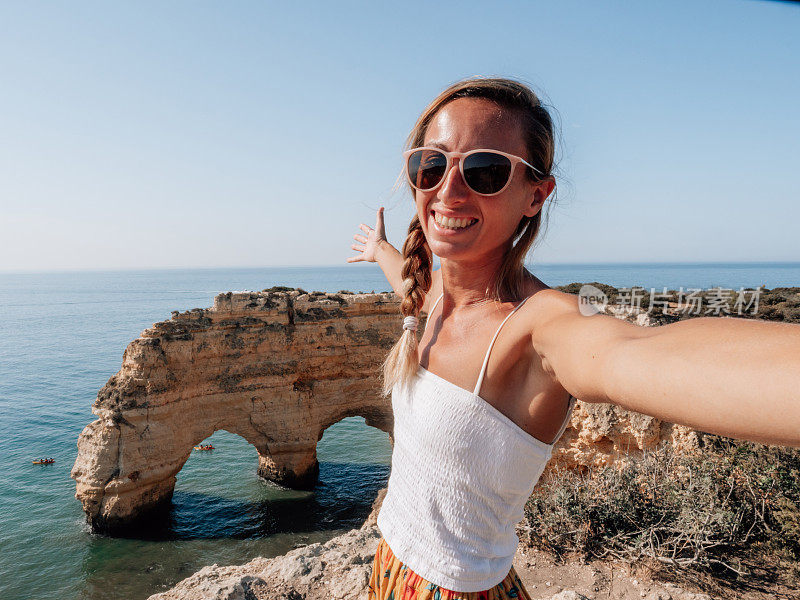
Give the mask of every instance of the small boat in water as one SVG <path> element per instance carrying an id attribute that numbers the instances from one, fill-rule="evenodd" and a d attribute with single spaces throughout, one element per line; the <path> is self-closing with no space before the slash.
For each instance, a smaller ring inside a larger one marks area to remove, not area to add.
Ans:
<path id="1" fill-rule="evenodd" d="M 196 446 L 195 445 L 194 450 L 201 451 L 210 451 L 215 449 L 213 445 L 202 445 L 200 446 Z"/>
<path id="2" fill-rule="evenodd" d="M 55 460 L 54 458 L 42 458 L 44 459 L 39 459 L 32 461 L 34 465 L 35 464 L 52 464 L 56 461 Z"/>

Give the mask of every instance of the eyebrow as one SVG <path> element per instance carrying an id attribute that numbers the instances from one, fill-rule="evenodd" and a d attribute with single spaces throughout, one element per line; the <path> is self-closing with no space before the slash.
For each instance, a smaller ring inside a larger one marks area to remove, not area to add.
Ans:
<path id="1" fill-rule="evenodd" d="M 446 146 L 443 144 L 436 142 L 428 142 L 430 143 L 425 143 L 422 145 L 430 147 L 435 147 L 439 148 L 443 150 L 447 150 Z"/>

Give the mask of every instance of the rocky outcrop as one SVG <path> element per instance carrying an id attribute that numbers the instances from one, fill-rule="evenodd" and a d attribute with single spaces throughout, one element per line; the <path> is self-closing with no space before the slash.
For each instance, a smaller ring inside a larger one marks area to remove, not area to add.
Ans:
<path id="1" fill-rule="evenodd" d="M 390 402 L 379 395 L 378 373 L 381 361 L 400 333 L 399 301 L 393 294 L 310 294 L 285 288 L 260 292 L 230 292 L 218 295 L 212 308 L 173 313 L 172 319 L 154 324 L 126 347 L 120 371 L 101 389 L 92 409 L 99 418 L 84 429 L 78 440 L 79 453 L 71 476 L 77 481 L 76 494 L 94 531 L 116 533 L 151 513 L 169 505 L 177 475 L 195 446 L 220 428 L 243 437 L 259 451 L 259 475 L 285 486 L 303 488 L 314 486 L 318 471 L 316 445 L 326 428 L 348 416 L 363 416 L 368 424 L 391 434 L 392 419 Z M 665 440 L 679 447 L 697 447 L 697 436 L 693 431 L 611 406 L 579 403 L 548 467 L 584 468 L 611 463 Z M 615 316 L 651 326 L 647 316 L 621 313 Z"/>
<path id="2" fill-rule="evenodd" d="M 380 538 L 378 528 L 374 525 L 352 530 L 323 544 L 317 543 L 304 546 L 279 557 L 268 559 L 259 557 L 241 566 L 220 567 L 215 565 L 205 567 L 166 592 L 152 596 L 149 600 L 212 600 L 280 599 L 293 600 L 337 600 L 342 599 L 365 600 L 374 557 Z"/>
<path id="3" fill-rule="evenodd" d="M 378 373 L 381 362 L 401 331 L 398 303 L 393 294 L 309 294 L 296 290 L 230 293 L 217 295 L 212 308 L 175 313 L 170 320 L 156 323 L 127 346 L 120 371 L 101 389 L 92 409 L 99 418 L 84 429 L 78 440 L 79 453 L 72 471 L 78 497 L 94 531 L 112 532 L 122 530 L 150 512 L 169 505 L 177 475 L 196 445 L 219 429 L 240 435 L 259 451 L 259 475 L 288 487 L 307 488 L 315 485 L 318 469 L 316 446 L 326 428 L 346 417 L 363 416 L 368 424 L 391 433 L 391 403 L 379 395 Z"/>

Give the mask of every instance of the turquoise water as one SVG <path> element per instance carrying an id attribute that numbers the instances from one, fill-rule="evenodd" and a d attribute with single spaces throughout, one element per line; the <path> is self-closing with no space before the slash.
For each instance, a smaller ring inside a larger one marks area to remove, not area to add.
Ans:
<path id="1" fill-rule="evenodd" d="M 211 306 L 215 293 L 232 290 L 258 290 L 277 285 L 299 286 L 311 291 L 381 291 L 390 289 L 375 264 L 350 267 L 181 270 L 15 274 L 0 274 L 0 587 L 0 598 L 7 600 L 34 598 L 127 598 L 136 600 L 168 587 L 207 564 L 239 564 L 258 556 L 280 555 L 298 544 L 326 540 L 360 523 L 368 513 L 371 502 L 388 477 L 391 450 L 387 434 L 366 426 L 362 418 L 348 418 L 328 428 L 319 444 L 320 480 L 314 491 L 300 492 L 284 489 L 256 477 L 256 450 L 239 437 L 220 430 L 208 440 L 218 448 L 212 453 L 194 453 L 179 474 L 171 514 L 137 539 L 114 539 L 89 533 L 69 473 L 76 456 L 76 439 L 83 427 L 94 419 L 89 408 L 98 391 L 119 368 L 124 347 L 152 323 L 169 318 L 171 311 Z M 800 285 L 800 264 L 650 265 L 535 265 L 532 270 L 549 285 L 594 281 L 620 286 L 671 287 L 770 287 Z M 55 465 L 31 465 L 32 459 L 42 456 L 56 457 Z"/>

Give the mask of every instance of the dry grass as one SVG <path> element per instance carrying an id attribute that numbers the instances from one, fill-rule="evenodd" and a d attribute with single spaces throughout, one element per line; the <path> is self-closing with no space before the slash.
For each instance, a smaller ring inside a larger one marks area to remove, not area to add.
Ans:
<path id="1" fill-rule="evenodd" d="M 634 563 L 641 560 L 657 561 L 675 572 L 695 571 L 730 578 L 756 577 L 747 564 L 775 564 L 791 578 L 800 578 L 800 450 L 740 442 L 714 436 L 706 436 L 703 449 L 694 455 L 677 455 L 667 446 L 649 451 L 620 468 L 610 467 L 585 475 L 572 471 L 559 471 L 539 484 L 526 505 L 524 528 L 528 544 L 560 555 L 578 553 L 588 557 L 619 559 Z"/>

